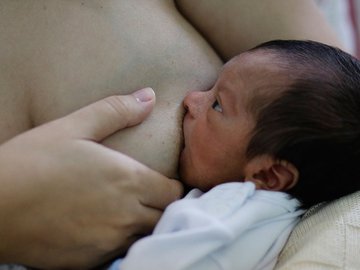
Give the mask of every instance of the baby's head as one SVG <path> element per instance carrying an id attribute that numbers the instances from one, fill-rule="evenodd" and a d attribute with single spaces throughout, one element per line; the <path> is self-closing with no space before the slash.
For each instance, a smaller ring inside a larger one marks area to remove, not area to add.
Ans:
<path id="1" fill-rule="evenodd" d="M 185 146 L 181 154 L 180 171 L 183 180 L 186 184 L 207 190 L 218 184 L 231 181 L 253 181 L 259 189 L 286 191 L 303 201 L 305 207 L 326 200 L 331 200 L 355 191 L 360 188 L 360 62 L 351 56 L 335 48 L 319 43 L 307 41 L 272 41 L 259 46 L 234 58 L 225 65 L 212 89 L 205 92 L 192 92 L 185 97 L 184 105 L 187 110 L 184 120 L 184 130 Z"/>

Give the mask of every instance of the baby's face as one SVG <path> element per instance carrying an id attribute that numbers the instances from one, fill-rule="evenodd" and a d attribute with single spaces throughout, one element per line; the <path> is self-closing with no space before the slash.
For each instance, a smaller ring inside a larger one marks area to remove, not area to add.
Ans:
<path id="1" fill-rule="evenodd" d="M 243 54 L 229 61 L 223 68 L 214 86 L 208 91 L 197 91 L 191 92 L 184 98 L 184 105 L 187 111 L 184 118 L 183 127 L 185 145 L 180 158 L 180 174 L 183 182 L 193 187 L 197 187 L 205 191 L 218 184 L 231 181 L 243 181 L 246 176 L 246 162 L 245 153 L 255 122 L 248 108 L 254 93 L 266 92 L 266 87 L 270 80 L 276 80 L 272 73 L 277 68 L 273 68 L 273 59 L 271 55 L 258 52 L 252 52 Z"/>

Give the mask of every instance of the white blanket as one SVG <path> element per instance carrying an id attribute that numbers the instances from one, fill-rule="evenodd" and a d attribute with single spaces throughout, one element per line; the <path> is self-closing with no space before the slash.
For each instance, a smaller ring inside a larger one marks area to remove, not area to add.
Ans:
<path id="1" fill-rule="evenodd" d="M 168 207 L 155 229 L 153 234 L 140 240 L 133 245 L 124 259 L 116 261 L 109 269 L 134 270 L 157 270 L 161 269 L 186 270 L 194 269 L 198 270 L 273 269 L 278 255 L 303 211 L 299 209 L 299 201 L 289 197 L 286 193 L 267 191 L 256 191 L 253 183 L 247 182 L 245 183 L 228 183 L 217 186 L 205 194 L 196 189 L 192 191 L 183 199 L 175 202 Z"/>

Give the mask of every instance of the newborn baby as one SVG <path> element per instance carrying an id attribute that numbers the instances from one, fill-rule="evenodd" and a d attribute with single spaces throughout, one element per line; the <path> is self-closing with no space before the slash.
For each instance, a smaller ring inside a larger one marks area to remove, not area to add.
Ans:
<path id="1" fill-rule="evenodd" d="M 277 257 L 291 231 L 304 211 L 300 207 L 308 207 L 324 200 L 329 201 L 357 190 L 359 186 L 356 180 L 360 175 L 357 164 L 360 133 L 360 65 L 358 60 L 336 48 L 310 41 L 272 41 L 261 45 L 230 60 L 223 68 L 213 88 L 206 92 L 197 91 L 189 93 L 183 102 L 186 112 L 183 124 L 185 145 L 180 158 L 180 174 L 183 182 L 194 189 L 183 199 L 169 206 L 152 235 L 135 243 L 123 261 L 118 261 L 111 266 L 115 269 L 207 269 L 271 269 L 275 266 Z M 327 168 L 337 168 L 333 172 Z"/>

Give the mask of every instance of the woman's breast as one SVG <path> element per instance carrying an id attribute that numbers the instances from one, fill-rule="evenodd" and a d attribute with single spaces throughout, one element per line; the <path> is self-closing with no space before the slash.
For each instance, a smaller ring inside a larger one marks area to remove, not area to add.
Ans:
<path id="1" fill-rule="evenodd" d="M 122 1 L 52 1 L 45 6 L 34 0 L 29 17 L 32 27 L 24 25 L 28 30 L 22 38 L 28 58 L 24 67 L 28 72 L 31 95 L 31 119 L 35 126 L 67 114 L 85 105 L 109 95 L 130 93 L 144 87 L 153 87 L 157 96 L 157 103 L 152 115 L 141 125 L 115 134 L 104 141 L 105 145 L 122 152 L 171 177 L 175 175 L 182 132 L 181 127 L 183 111 L 182 100 L 188 90 L 208 89 L 215 81 L 221 62 L 215 53 L 203 39 L 178 13 L 172 1 L 126 0 Z"/>

